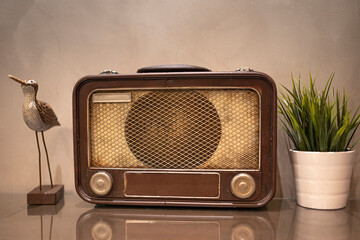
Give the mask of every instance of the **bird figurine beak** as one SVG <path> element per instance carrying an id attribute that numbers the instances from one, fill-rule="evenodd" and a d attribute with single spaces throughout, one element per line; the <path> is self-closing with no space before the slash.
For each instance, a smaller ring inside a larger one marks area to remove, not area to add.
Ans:
<path id="1" fill-rule="evenodd" d="M 23 85 L 26 85 L 26 82 L 25 81 L 18 78 L 9 74 L 8 77 L 19 83 Z"/>

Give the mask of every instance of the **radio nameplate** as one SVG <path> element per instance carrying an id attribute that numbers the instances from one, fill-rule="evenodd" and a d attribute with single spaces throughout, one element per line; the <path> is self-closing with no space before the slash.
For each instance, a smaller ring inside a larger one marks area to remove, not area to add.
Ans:
<path id="1" fill-rule="evenodd" d="M 126 92 L 124 93 L 94 93 L 92 96 L 92 102 L 97 103 L 127 103 L 132 101 L 131 93 L 126 93 Z"/>

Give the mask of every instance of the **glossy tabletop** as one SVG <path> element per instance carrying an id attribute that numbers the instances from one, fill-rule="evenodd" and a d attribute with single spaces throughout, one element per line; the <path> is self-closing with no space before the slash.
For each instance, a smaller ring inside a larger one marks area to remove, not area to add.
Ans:
<path id="1" fill-rule="evenodd" d="M 27 206 L 25 194 L 0 194 L 0 239 L 84 239 L 107 240 L 113 239 L 136 240 L 163 240 L 167 239 L 176 240 L 203 240 L 216 240 L 223 239 L 236 240 L 259 239 L 269 240 L 274 239 L 314 239 L 318 240 L 360 239 L 360 200 L 351 200 L 345 209 L 331 211 L 313 210 L 300 207 L 292 200 L 273 200 L 267 206 L 260 209 L 225 209 L 191 208 L 107 207 L 93 205 L 83 201 L 76 194 L 66 194 L 64 199 L 55 206 Z"/>

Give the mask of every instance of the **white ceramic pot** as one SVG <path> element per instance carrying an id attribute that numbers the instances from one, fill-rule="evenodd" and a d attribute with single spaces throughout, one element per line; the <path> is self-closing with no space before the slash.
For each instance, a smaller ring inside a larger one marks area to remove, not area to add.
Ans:
<path id="1" fill-rule="evenodd" d="M 338 209 L 346 207 L 349 189 L 355 153 L 354 151 L 334 152 L 314 152 L 290 150 L 291 158 L 294 172 L 296 192 L 297 202 L 300 206 L 316 209 Z"/>

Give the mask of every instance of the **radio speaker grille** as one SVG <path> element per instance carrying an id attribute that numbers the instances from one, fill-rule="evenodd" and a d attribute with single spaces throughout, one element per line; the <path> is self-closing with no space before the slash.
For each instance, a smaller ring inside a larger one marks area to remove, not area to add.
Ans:
<path id="1" fill-rule="evenodd" d="M 89 106 L 89 166 L 96 168 L 136 168 L 159 169 L 259 169 L 260 104 L 258 95 L 254 90 L 246 89 L 215 89 L 213 90 L 154 90 L 150 91 L 134 90 L 105 92 L 95 92 L 90 99 Z M 91 99 L 98 93 L 103 94 L 110 93 L 122 93 L 131 94 L 130 102 L 96 102 Z"/>

